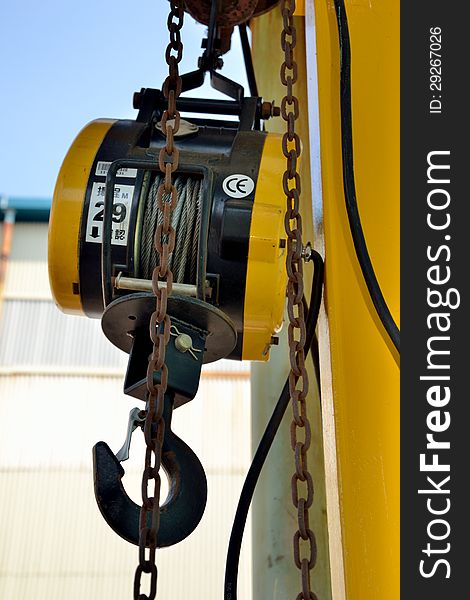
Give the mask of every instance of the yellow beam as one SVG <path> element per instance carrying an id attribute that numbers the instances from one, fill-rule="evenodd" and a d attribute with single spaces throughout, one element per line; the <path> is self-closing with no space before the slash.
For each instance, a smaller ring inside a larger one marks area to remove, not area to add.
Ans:
<path id="1" fill-rule="evenodd" d="M 315 0 L 319 94 L 323 206 L 322 226 L 326 256 L 326 308 L 328 316 L 334 417 L 337 447 L 340 502 L 347 598 L 366 600 L 394 600 L 399 597 L 399 369 L 371 302 L 356 259 L 345 210 L 342 180 L 339 90 L 339 46 L 334 4 L 325 0 Z M 399 5 L 396 0 L 351 0 L 346 2 L 350 29 L 352 60 L 352 103 L 356 182 L 359 209 L 371 258 L 380 284 L 395 319 L 399 320 Z"/>

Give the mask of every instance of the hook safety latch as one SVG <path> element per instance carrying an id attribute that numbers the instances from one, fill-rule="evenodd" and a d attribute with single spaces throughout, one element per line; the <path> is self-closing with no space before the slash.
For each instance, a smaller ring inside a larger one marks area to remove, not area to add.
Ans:
<path id="1" fill-rule="evenodd" d="M 138 426 L 142 427 L 145 421 L 145 412 L 136 407 L 130 410 L 126 438 L 123 445 L 120 449 L 115 455 L 117 460 L 121 463 L 129 459 L 129 454 L 132 434 Z"/>

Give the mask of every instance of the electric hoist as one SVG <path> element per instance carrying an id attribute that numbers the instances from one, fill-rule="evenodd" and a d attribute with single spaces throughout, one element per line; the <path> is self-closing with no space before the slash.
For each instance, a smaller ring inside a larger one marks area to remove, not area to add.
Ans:
<path id="1" fill-rule="evenodd" d="M 238 359 L 267 360 L 273 336 L 282 324 L 286 282 L 285 265 L 284 198 L 281 177 L 284 165 L 280 136 L 260 131 L 262 103 L 259 98 L 243 98 L 238 101 L 208 101 L 186 98 L 177 103 L 180 112 L 223 111 L 238 115 L 239 121 L 182 120 L 175 138 L 180 153 L 178 173 L 174 179 L 180 201 L 173 217 L 177 243 L 171 261 L 174 278 L 174 293 L 219 308 L 233 322 L 234 334 L 223 338 L 230 347 L 206 353 L 205 362 L 227 356 Z M 155 199 L 162 178 L 157 157 L 165 141 L 160 125 L 165 100 L 160 90 L 144 89 L 136 95 L 135 102 L 140 108 L 136 120 L 97 120 L 86 126 L 77 137 L 64 160 L 55 189 L 49 243 L 49 266 L 54 297 L 62 311 L 100 318 L 111 303 L 125 304 L 137 291 L 148 289 L 156 258 L 152 240 L 160 214 Z M 129 351 L 130 339 L 125 328 L 137 329 L 143 324 L 138 320 L 123 324 L 123 337 L 118 346 Z"/>
<path id="2" fill-rule="evenodd" d="M 123 392 L 145 402 L 145 410 L 131 410 L 127 441 L 117 455 L 102 441 L 93 448 L 96 500 L 105 519 L 119 535 L 140 547 L 134 597 L 139 598 L 141 573 L 151 573 L 151 598 L 156 594 L 155 548 L 177 543 L 192 532 L 203 515 L 207 489 L 204 471 L 196 455 L 171 429 L 171 411 L 196 396 L 202 364 L 223 358 L 266 361 L 283 321 L 287 285 L 292 367 L 291 394 L 305 369 L 299 356 L 310 343 L 305 336 L 301 263 L 312 251 L 302 245 L 299 211 L 300 179 L 297 171 L 301 142 L 293 127 L 298 116 L 298 102 L 291 92 L 297 70 L 292 54 L 295 38 L 293 1 L 283 8 L 285 61 L 280 73 L 288 90 L 280 108 L 258 96 L 246 36 L 246 21 L 278 4 L 268 0 L 246 0 L 240 3 L 188 0 L 184 3 L 170 0 L 169 43 L 166 56 L 170 72 L 161 90 L 145 88 L 134 94 L 133 104 L 138 113 L 134 120 L 99 119 L 90 123 L 79 133 L 64 159 L 54 192 L 49 231 L 49 273 L 54 300 L 63 312 L 101 319 L 103 333 L 116 346 L 130 355 Z M 122 461 L 127 458 L 132 430 L 142 427 L 147 445 L 142 506 L 135 504 L 124 491 Z M 183 51 L 180 36 L 184 9 L 209 28 L 197 70 L 180 76 L 177 68 Z M 242 86 L 218 73 L 234 27 L 239 25 L 252 95 L 245 96 Z M 231 99 L 227 100 L 200 99 L 179 95 L 203 84 L 207 72 L 213 87 Z M 289 125 L 285 136 L 265 132 L 263 122 L 281 113 Z M 163 505 L 159 500 L 159 468 L 161 463 L 169 478 L 169 494 Z M 306 383 L 296 397 L 305 407 Z M 300 338 L 294 339 L 295 328 L 301 329 Z M 296 425 L 305 427 L 306 419 Z"/>

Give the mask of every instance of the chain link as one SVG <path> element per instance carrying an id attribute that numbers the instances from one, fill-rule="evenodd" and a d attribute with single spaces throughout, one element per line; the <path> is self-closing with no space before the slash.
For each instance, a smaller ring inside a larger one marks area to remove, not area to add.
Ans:
<path id="1" fill-rule="evenodd" d="M 301 148 L 299 135 L 295 131 L 295 123 L 299 116 L 299 100 L 293 93 L 293 87 L 298 78 L 298 69 L 294 54 L 297 38 L 293 17 L 295 10 L 295 0 L 284 0 L 281 4 L 283 27 L 281 35 L 281 46 L 284 53 L 284 61 L 280 69 L 280 80 L 287 90 L 281 104 L 281 114 L 287 125 L 282 141 L 282 150 L 287 162 L 286 169 L 283 176 L 283 188 L 287 201 L 285 220 L 285 228 L 287 236 L 287 256 L 286 263 L 288 278 L 287 290 L 288 334 L 290 365 L 289 386 L 293 415 L 291 426 L 291 444 L 295 459 L 295 470 L 291 482 L 292 501 L 298 515 L 297 528 L 293 540 L 294 561 L 301 574 L 302 591 L 297 595 L 296 600 L 319 600 L 311 589 L 310 572 L 315 565 L 317 557 L 317 548 L 315 536 L 309 525 L 309 509 L 312 505 L 314 497 L 314 489 L 312 476 L 308 469 L 307 452 L 311 444 L 311 428 L 307 413 L 308 376 L 305 365 L 306 324 L 302 299 L 304 293 L 302 249 L 302 220 L 299 209 L 299 203 L 301 192 L 301 180 L 297 169 Z"/>
<path id="2" fill-rule="evenodd" d="M 153 345 L 153 349 L 149 359 L 147 373 L 147 399 L 145 420 L 143 428 L 146 446 L 145 463 L 142 479 L 142 503 L 139 522 L 139 560 L 134 579 L 134 600 L 154 600 L 156 596 L 158 572 L 155 562 L 155 557 L 160 519 L 160 489 L 161 481 L 159 473 L 165 428 L 165 423 L 163 418 L 164 400 L 168 379 L 168 371 L 165 361 L 166 346 L 170 338 L 170 318 L 167 312 L 167 301 L 172 292 L 173 274 L 169 265 L 169 257 L 174 249 L 175 241 L 175 231 L 171 224 L 171 216 L 177 202 L 177 192 L 172 180 L 172 173 L 178 169 L 179 151 L 174 145 L 174 135 L 178 130 L 180 122 L 180 115 L 176 107 L 176 100 L 180 93 L 182 84 L 178 66 L 182 58 L 183 47 L 180 34 L 184 13 L 182 0 L 171 0 L 169 17 L 167 22 L 170 39 L 165 55 L 169 69 L 169 73 L 163 86 L 163 93 L 169 104 L 161 119 L 161 127 L 166 136 L 166 143 L 160 150 L 158 161 L 160 169 L 165 176 L 158 190 L 156 200 L 163 215 L 163 222 L 156 228 L 154 240 L 155 250 L 159 258 L 158 264 L 152 275 L 152 287 L 156 300 L 156 307 L 150 321 L 150 337 Z M 150 591 L 148 595 L 141 592 L 141 580 L 144 573 L 150 575 Z M 161 374 L 159 383 L 154 384 L 154 371 Z M 166 287 L 157 286 L 160 281 L 166 282 Z"/>
<path id="3" fill-rule="evenodd" d="M 148 395 L 144 428 L 145 441 L 147 445 L 142 483 L 142 505 L 140 514 L 139 561 L 134 580 L 134 600 L 154 600 L 156 596 L 158 571 L 155 562 L 160 513 L 160 478 L 159 473 L 165 425 L 163 418 L 164 398 L 169 374 L 165 362 L 165 351 L 170 335 L 170 319 L 166 312 L 168 295 L 172 292 L 173 275 L 168 262 L 175 243 L 175 231 L 171 224 L 171 215 L 177 203 L 176 189 L 172 182 L 172 173 L 178 168 L 179 152 L 174 145 L 174 135 L 178 130 L 181 119 L 176 107 L 176 100 L 182 90 L 178 68 L 183 49 L 180 33 L 183 23 L 183 3 L 177 0 L 171 0 L 168 27 L 170 38 L 165 55 L 170 72 L 163 86 L 163 92 L 168 101 L 168 107 L 162 115 L 161 126 L 166 135 L 166 144 L 160 151 L 158 163 L 165 178 L 157 193 L 157 204 L 163 215 L 163 221 L 157 228 L 155 234 L 155 248 L 160 260 L 152 275 L 152 285 L 156 300 L 156 308 L 150 320 L 150 336 L 154 347 L 148 363 L 147 380 Z M 309 525 L 309 512 L 314 496 L 313 480 L 307 466 L 307 451 L 311 443 L 311 429 L 307 414 L 308 377 L 305 365 L 305 346 L 306 331 L 303 304 L 302 220 L 299 210 L 301 184 L 297 166 L 300 153 L 300 139 L 295 130 L 295 122 L 299 116 L 299 102 L 292 92 L 298 77 L 298 70 L 294 55 L 296 43 L 296 31 L 293 21 L 296 0 L 285 0 L 282 5 L 283 30 L 281 34 L 281 46 L 285 54 L 280 73 L 281 82 L 287 89 L 281 104 L 281 115 L 287 123 L 287 130 L 282 139 L 282 149 L 288 163 L 283 178 L 283 186 L 287 201 L 285 228 L 287 236 L 287 263 L 288 283 L 287 288 L 289 325 L 288 330 L 291 370 L 289 377 L 289 388 L 293 412 L 291 427 L 291 444 L 295 458 L 295 472 L 292 478 L 292 500 L 298 514 L 298 528 L 293 537 L 294 561 L 301 574 L 302 591 L 297 595 L 296 600 L 318 600 L 310 585 L 310 571 L 316 565 L 317 551 L 315 536 Z M 140 593 L 142 573 L 150 574 L 150 595 Z M 153 375 L 156 370 L 161 372 L 161 383 L 154 384 Z M 158 287 L 158 281 L 166 281 L 166 288 Z M 154 483 L 151 496 L 148 489 L 152 479 Z M 147 526 L 149 515 L 151 526 Z"/>

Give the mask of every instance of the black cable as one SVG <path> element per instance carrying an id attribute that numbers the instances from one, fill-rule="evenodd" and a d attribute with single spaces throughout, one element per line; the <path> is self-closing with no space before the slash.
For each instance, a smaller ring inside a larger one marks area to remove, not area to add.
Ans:
<path id="1" fill-rule="evenodd" d="M 400 351 L 400 332 L 392 316 L 384 298 L 373 268 L 367 247 L 360 219 L 357 203 L 353 159 L 352 122 L 351 97 L 351 54 L 347 15 L 343 0 L 334 0 L 338 29 L 340 49 L 340 96 L 341 118 L 343 178 L 343 183 L 346 205 L 350 228 L 356 253 L 372 302 L 383 325 L 399 354 Z"/>
<path id="2" fill-rule="evenodd" d="M 247 27 L 245 23 L 239 25 L 239 30 L 241 43 L 245 66 L 246 74 L 250 91 L 250 95 L 253 97 L 258 97 L 258 92 L 255 73 L 252 59 L 252 55 L 250 46 L 247 34 Z"/>
<path id="3" fill-rule="evenodd" d="M 316 380 L 318 382 L 320 382 L 320 373 L 319 356 L 318 339 L 315 331 L 313 338 L 309 348 L 315 372 Z M 304 315 L 308 315 L 308 305 L 304 295 L 302 298 L 302 302 L 304 309 Z"/>
<path id="4" fill-rule="evenodd" d="M 248 512 L 260 473 L 279 427 L 290 399 L 288 380 L 287 380 L 260 441 L 242 488 L 232 527 L 227 554 L 224 587 L 224 600 L 237 600 L 237 588 L 239 559 L 242 540 Z M 321 302 L 324 271 L 324 266 L 322 258 L 318 252 L 312 250 L 312 258 L 315 270 L 312 282 L 312 291 L 310 305 L 306 319 L 306 338 L 305 347 L 307 356 L 313 341 Z"/>

